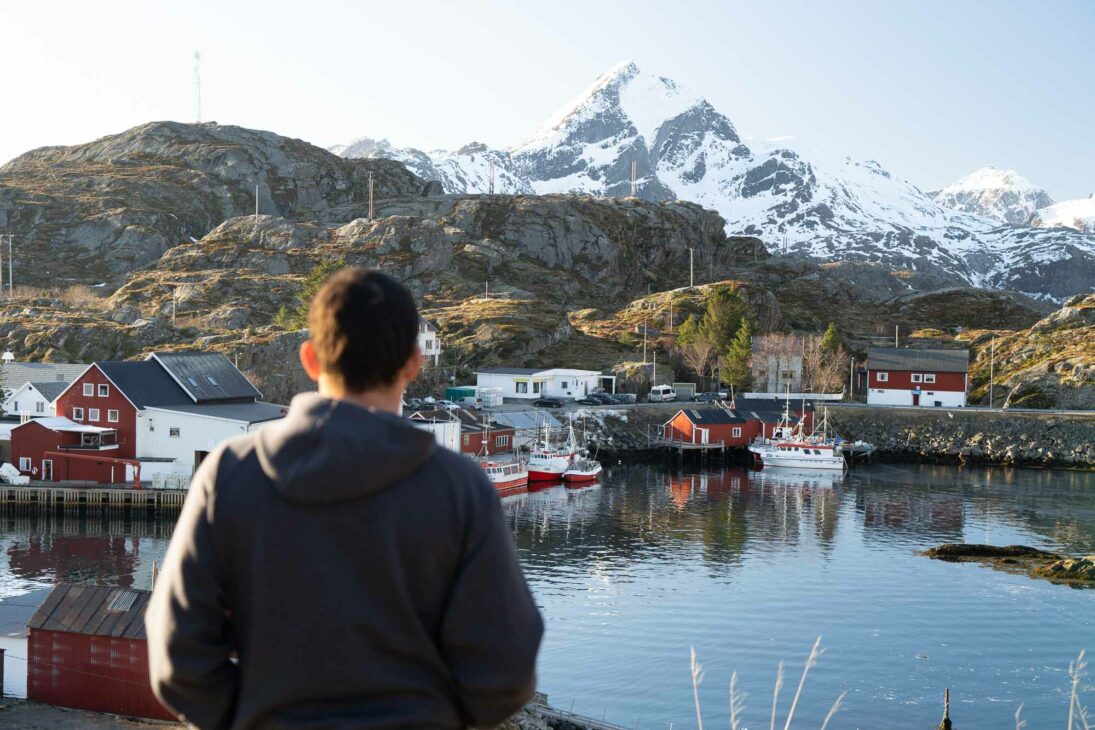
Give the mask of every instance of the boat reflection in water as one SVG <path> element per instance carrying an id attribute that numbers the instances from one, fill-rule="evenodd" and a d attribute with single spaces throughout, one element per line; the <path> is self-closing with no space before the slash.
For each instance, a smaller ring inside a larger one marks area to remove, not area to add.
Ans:
<path id="1" fill-rule="evenodd" d="M 829 469 L 818 469 L 782 467 L 777 469 L 763 469 L 749 473 L 749 478 L 753 483 L 770 487 L 821 489 L 833 489 L 841 486 L 845 479 L 845 472 Z"/>

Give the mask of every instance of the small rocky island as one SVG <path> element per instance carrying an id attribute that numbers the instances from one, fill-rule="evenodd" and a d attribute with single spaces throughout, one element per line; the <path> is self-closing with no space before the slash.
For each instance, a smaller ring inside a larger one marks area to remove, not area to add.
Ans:
<path id="1" fill-rule="evenodd" d="M 980 544 L 949 543 L 924 551 L 927 557 L 952 562 L 978 562 L 1000 570 L 1027 575 L 1077 587 L 1095 587 L 1095 555 L 1074 558 L 1022 545 L 996 546 Z"/>

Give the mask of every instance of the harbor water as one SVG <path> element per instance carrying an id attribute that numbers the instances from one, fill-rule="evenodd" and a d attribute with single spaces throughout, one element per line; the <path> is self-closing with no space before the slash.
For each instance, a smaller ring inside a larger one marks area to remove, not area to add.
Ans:
<path id="1" fill-rule="evenodd" d="M 1030 727 L 1063 727 L 1067 716 L 1068 665 L 1083 648 L 1095 653 L 1095 590 L 1074 589 L 977 565 L 937 562 L 919 552 L 942 542 L 1020 543 L 1075 554 L 1095 553 L 1095 473 L 877 465 L 847 474 L 674 468 L 631 464 L 606 468 L 600 485 L 577 490 L 555 485 L 502 500 L 530 583 L 548 626 L 539 664 L 539 684 L 553 705 L 631 728 L 696 727 L 689 654 L 693 647 L 704 672 L 698 696 L 706 727 L 727 727 L 730 674 L 745 697 L 744 727 L 767 727 L 778 664 L 787 666 L 778 708 L 781 728 L 811 646 L 818 635 L 825 652 L 811 670 L 799 700 L 794 727 L 818 727 L 839 693 L 847 694 L 830 728 L 924 728 L 939 723 L 944 688 L 949 688 L 956 728 L 1012 727 L 1019 703 Z M 11 603 L 64 579 L 145 588 L 170 536 L 172 519 L 157 521 L 137 512 L 13 510 L 0 514 L 0 598 Z M 17 688 L 18 645 L 5 640 L 9 689 Z M 1083 684 L 1088 705 L 1095 705 L 1095 672 Z"/>

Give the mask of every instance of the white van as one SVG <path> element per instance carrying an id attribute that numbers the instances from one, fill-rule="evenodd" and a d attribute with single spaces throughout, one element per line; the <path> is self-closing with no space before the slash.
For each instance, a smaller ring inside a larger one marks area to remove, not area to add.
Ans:
<path id="1" fill-rule="evenodd" d="M 656 385 L 651 388 L 647 398 L 648 402 L 668 402 L 675 401 L 677 397 L 677 393 L 673 387 L 668 385 Z"/>

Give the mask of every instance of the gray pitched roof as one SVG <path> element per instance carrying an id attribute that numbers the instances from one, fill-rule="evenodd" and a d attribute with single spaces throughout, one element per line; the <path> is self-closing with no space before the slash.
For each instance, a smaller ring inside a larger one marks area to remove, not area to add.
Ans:
<path id="1" fill-rule="evenodd" d="M 39 393 L 51 403 L 68 387 L 68 383 L 59 381 L 35 381 L 30 383 Z"/>
<path id="2" fill-rule="evenodd" d="M 546 368 L 526 368 L 504 367 L 489 367 L 478 369 L 475 373 L 490 374 L 529 375 L 534 375 L 538 373 L 543 372 Z"/>
<path id="3" fill-rule="evenodd" d="M 523 430 L 534 429 L 538 427 L 549 428 L 560 428 L 563 424 L 550 414 L 536 411 L 508 411 L 493 413 L 493 419 L 500 424 Z"/>
<path id="4" fill-rule="evenodd" d="M 868 370 L 890 370 L 952 372 L 966 373 L 969 368 L 969 351 L 956 349 L 920 349 L 898 348 L 869 348 L 867 366 Z"/>
<path id="5" fill-rule="evenodd" d="M 198 403 L 238 400 L 257 400 L 262 395 L 250 382 L 223 354 L 198 352 L 172 352 L 170 353 L 154 353 L 149 359 L 160 364 L 187 393 L 193 402 Z"/>
<path id="6" fill-rule="evenodd" d="M 30 619 L 27 628 L 61 632 L 122 638 L 145 639 L 144 614 L 151 592 L 133 589 L 66 583 L 59 583 Z"/>
<path id="7" fill-rule="evenodd" d="M 138 408 L 189 403 L 193 402 L 187 394 L 156 361 L 102 361 L 95 363 L 124 395 Z"/>
<path id="8" fill-rule="evenodd" d="M 257 401 L 255 402 L 223 403 L 187 403 L 175 405 L 158 406 L 162 410 L 225 419 L 251 424 L 281 419 L 287 414 L 288 406 Z"/>
<path id="9" fill-rule="evenodd" d="M 697 424 L 729 424 L 744 423 L 745 419 L 741 418 L 732 411 L 717 407 L 704 409 L 696 408 L 683 409 L 683 411 L 692 423 Z"/>
<path id="10" fill-rule="evenodd" d="M 2 365 L 3 381 L 3 387 L 8 390 L 13 391 L 28 382 L 55 382 L 70 383 L 86 370 L 88 364 L 41 363 L 40 362 L 9 362 Z"/>

